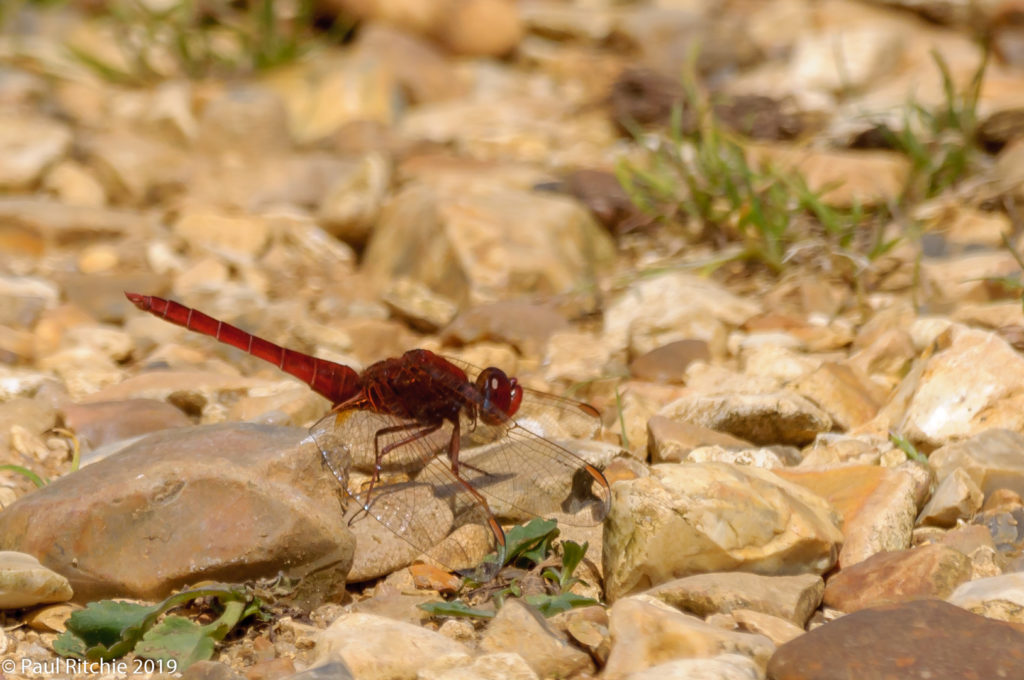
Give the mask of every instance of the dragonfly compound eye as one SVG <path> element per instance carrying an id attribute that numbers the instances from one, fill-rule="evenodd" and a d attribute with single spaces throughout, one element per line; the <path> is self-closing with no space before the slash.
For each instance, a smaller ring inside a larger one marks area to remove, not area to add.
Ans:
<path id="1" fill-rule="evenodd" d="M 522 388 L 518 383 L 515 378 L 511 378 L 501 370 L 495 367 L 490 367 L 483 370 L 478 377 L 476 383 L 483 399 L 483 405 L 480 416 L 483 421 L 490 424 L 495 424 L 517 413 L 523 394 Z"/>

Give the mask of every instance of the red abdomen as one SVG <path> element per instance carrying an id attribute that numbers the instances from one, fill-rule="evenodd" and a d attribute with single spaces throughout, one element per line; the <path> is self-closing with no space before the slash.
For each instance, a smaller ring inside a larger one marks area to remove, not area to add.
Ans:
<path id="1" fill-rule="evenodd" d="M 223 343 L 233 346 L 277 366 L 283 371 L 303 381 L 315 391 L 328 399 L 335 405 L 348 400 L 360 392 L 360 378 L 352 368 L 285 348 L 176 302 L 158 297 L 126 292 L 126 297 L 140 309 L 183 327 L 212 337 Z"/>

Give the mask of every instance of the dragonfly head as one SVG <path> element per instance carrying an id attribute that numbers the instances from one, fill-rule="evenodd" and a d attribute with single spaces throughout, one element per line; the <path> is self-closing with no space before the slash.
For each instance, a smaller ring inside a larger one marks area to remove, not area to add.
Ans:
<path id="1" fill-rule="evenodd" d="M 487 424 L 497 424 L 514 415 L 519 409 L 523 395 L 523 389 L 514 377 L 510 377 L 503 371 L 495 367 L 488 367 L 481 372 L 476 380 L 476 386 L 483 400 L 480 410 L 480 418 Z"/>

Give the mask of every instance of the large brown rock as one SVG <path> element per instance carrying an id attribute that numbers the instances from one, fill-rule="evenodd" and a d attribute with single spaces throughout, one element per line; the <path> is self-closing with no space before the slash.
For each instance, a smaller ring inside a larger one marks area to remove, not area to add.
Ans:
<path id="1" fill-rule="evenodd" d="M 938 600 L 923 600 L 868 609 L 847 615 L 820 627 L 778 648 L 768 665 L 768 679 L 773 680 L 831 680 L 835 678 L 857 678 L 861 680 L 881 680 L 889 678 L 1020 678 L 1024 667 L 1024 632 L 1006 623 L 993 621 Z"/>
<path id="2" fill-rule="evenodd" d="M 242 424 L 228 424 L 157 432 L 118 453 L 64 477 L 18 500 L 0 513 L 0 548 L 28 553 L 69 580 L 79 601 L 112 596 L 158 598 L 189 583 L 210 579 L 234 582 L 284 573 L 293 577 L 313 576 L 317 589 L 310 599 L 317 600 L 342 587 L 353 557 L 354 541 L 343 520 L 333 481 L 322 469 L 319 453 L 300 429 Z"/>

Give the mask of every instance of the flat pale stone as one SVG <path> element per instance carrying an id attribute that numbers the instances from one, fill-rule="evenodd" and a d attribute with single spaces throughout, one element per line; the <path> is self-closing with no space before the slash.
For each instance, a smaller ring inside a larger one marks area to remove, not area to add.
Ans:
<path id="1" fill-rule="evenodd" d="M 42 566 L 36 558 L 24 553 L 13 551 L 0 551 L 0 609 L 12 609 L 32 606 L 44 603 L 62 602 L 70 599 L 73 594 L 71 587 L 66 578 L 55 572 Z"/>
<path id="2" fill-rule="evenodd" d="M 834 564 L 842 538 L 838 515 L 822 498 L 763 469 L 718 463 L 687 463 L 653 465 L 650 477 L 622 481 L 614 484 L 611 510 L 605 524 L 603 557 L 606 593 L 610 600 L 672 579 L 699 573 L 734 570 L 776 575 L 825 572 Z"/>
<path id="3" fill-rule="evenodd" d="M 318 664 L 340 658 L 348 665 L 354 677 L 364 680 L 416 680 L 420 672 L 441 670 L 470 665 L 472 656 L 467 647 L 438 633 L 416 625 L 369 614 L 355 613 L 341 616 L 319 635 L 316 646 Z"/>

